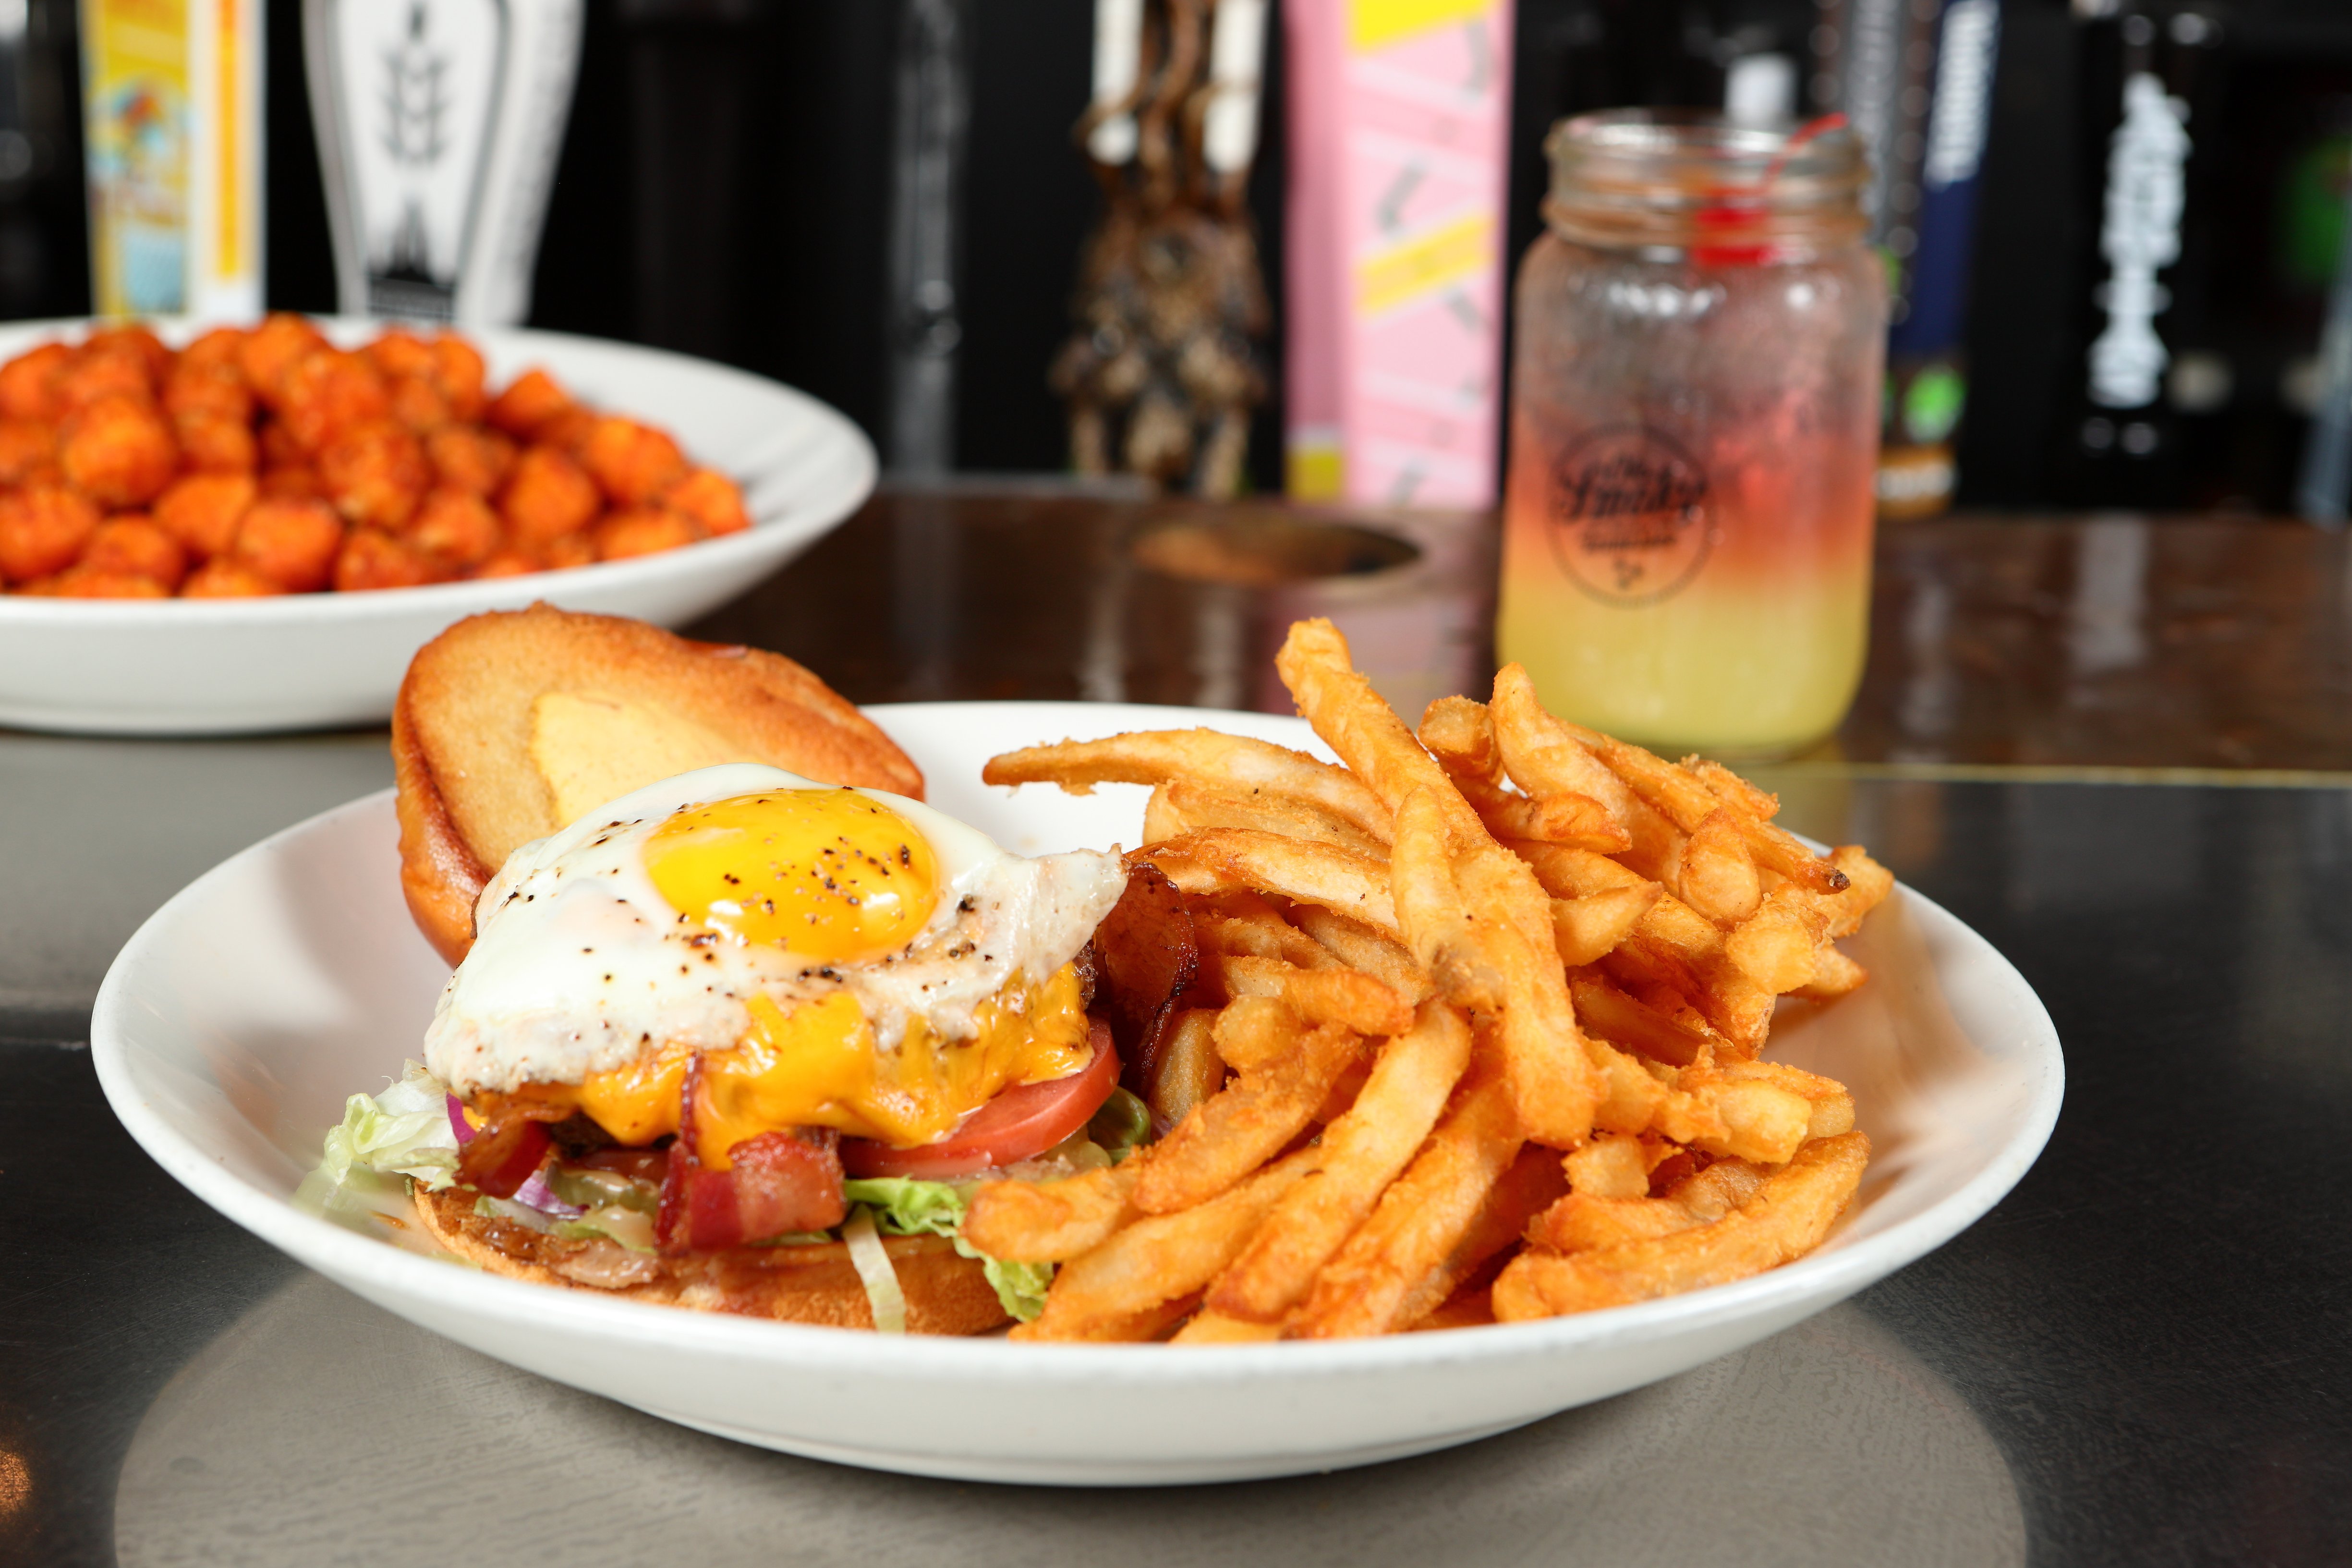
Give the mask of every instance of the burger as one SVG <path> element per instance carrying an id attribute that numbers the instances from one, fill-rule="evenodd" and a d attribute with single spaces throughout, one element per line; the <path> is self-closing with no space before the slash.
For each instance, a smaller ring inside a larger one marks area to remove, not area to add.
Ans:
<path id="1" fill-rule="evenodd" d="M 417 657 L 395 714 L 405 888 L 421 929 L 457 961 L 415 1065 L 391 1089 L 351 1098 L 312 1190 L 329 1194 L 368 1174 L 409 1182 L 423 1231 L 460 1258 L 515 1278 L 667 1304 L 826 1324 L 965 1334 L 1036 1312 L 1049 1270 L 983 1257 L 958 1231 L 978 1181 L 1064 1176 L 1110 1163 L 1146 1133 L 1149 1115 L 1122 1088 L 1109 1029 L 1095 1016 L 1091 940 L 1129 883 L 1118 857 L 1089 851 L 1024 858 L 921 802 L 915 767 L 845 701 L 793 683 L 830 770 L 884 777 L 894 788 L 793 771 L 782 757 L 685 768 L 579 809 L 580 795 L 697 753 L 791 751 L 743 733 L 739 711 L 777 681 L 743 650 L 706 650 L 648 627 L 541 609 L 462 624 Z M 698 710 L 663 664 L 731 658 L 736 698 Z M 538 786 L 535 810 L 562 824 L 488 862 L 496 816 Z M 532 668 L 515 634 L 571 644 Z M 463 744 L 440 733 L 456 709 Z"/>

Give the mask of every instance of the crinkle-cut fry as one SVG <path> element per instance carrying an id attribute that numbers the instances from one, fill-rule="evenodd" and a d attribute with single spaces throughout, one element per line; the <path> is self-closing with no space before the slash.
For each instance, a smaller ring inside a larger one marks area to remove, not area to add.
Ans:
<path id="1" fill-rule="evenodd" d="M 1098 1318 L 1080 1325 L 1065 1325 L 1066 1331 L 1039 1331 L 1038 1322 L 1016 1323 L 1007 1335 L 1011 1340 L 1034 1342 L 1057 1341 L 1079 1342 L 1150 1342 L 1160 1340 L 1198 1309 L 1202 1292 L 1195 1291 L 1128 1313 Z"/>
<path id="2" fill-rule="evenodd" d="M 1568 1253 L 1661 1237 L 1715 1222 L 1752 1198 L 1762 1187 L 1769 1169 L 1740 1158 L 1718 1159 L 1656 1197 L 1636 1194 L 1614 1196 L 1575 1190 L 1538 1215 L 1528 1227 L 1528 1241 L 1534 1246 Z"/>
<path id="3" fill-rule="evenodd" d="M 1209 1310 L 1238 1320 L 1274 1324 L 1309 1290 L 1316 1274 L 1362 1222 L 1427 1138 L 1468 1062 L 1472 1033 L 1460 1015 L 1444 1003 L 1424 1003 L 1409 1031 L 1398 1034 L 1381 1047 L 1368 1080 L 1348 1112 L 1328 1126 L 1323 1137 L 1325 1157 L 1320 1172 L 1286 1193 L 1207 1296 Z"/>
<path id="4" fill-rule="evenodd" d="M 1142 828 L 1141 844 L 1148 847 L 1180 837 L 1192 830 L 1192 826 L 1169 802 L 1170 786 L 1165 783 L 1154 784 L 1146 803 Z"/>
<path id="5" fill-rule="evenodd" d="M 1442 820 L 1455 858 L 1454 877 L 1460 897 L 1480 914 L 1471 933 L 1502 983 L 1504 999 L 1499 1031 L 1521 1121 L 1530 1137 L 1570 1147 L 1589 1133 L 1594 1092 L 1555 950 L 1549 905 L 1529 868 L 1496 843 L 1443 769 L 1349 662 L 1347 642 L 1329 621 L 1295 622 L 1276 659 L 1277 670 L 1317 732 L 1397 813 L 1416 795 L 1427 795 L 1430 810 Z M 1429 951 L 1415 942 L 1416 956 L 1429 963 Z M 1432 967 L 1443 988 L 1448 978 Z"/>
<path id="6" fill-rule="evenodd" d="M 1499 1006 L 1497 1028 L 1522 1125 L 1529 1136 L 1565 1147 L 1580 1141 L 1591 1128 L 1595 1091 L 1560 965 L 1549 901 L 1526 865 L 1485 839 L 1447 861 L 1444 824 L 1433 792 L 1416 789 L 1397 812 L 1391 873 L 1402 925 L 1450 1001 L 1488 1013 Z"/>
<path id="7" fill-rule="evenodd" d="M 1428 705 L 1417 738 L 1439 763 L 1496 838 L 1568 844 L 1606 854 L 1631 849 L 1633 841 L 1606 804 L 1580 792 L 1517 795 L 1505 788 L 1501 761 L 1490 717 L 1485 706 L 1466 697 L 1443 697 Z"/>
<path id="8" fill-rule="evenodd" d="M 1570 988 L 1580 1021 L 1588 1033 L 1675 1067 L 1688 1067 L 1701 1053 L 1722 1037 L 1705 1025 L 1694 1029 L 1689 1020 L 1651 1007 L 1597 972 L 1587 970 L 1570 975 Z"/>
<path id="9" fill-rule="evenodd" d="M 1633 791 L 1540 705 L 1525 668 L 1516 663 L 1504 666 L 1496 678 L 1489 714 L 1502 764 L 1510 778 L 1529 795 L 1576 793 L 1601 801 L 1620 826 L 1632 833 L 1644 806 Z"/>
<path id="10" fill-rule="evenodd" d="M 1614 822 L 1605 806 L 1587 795 L 1568 794 L 1526 796 L 1497 791 L 1490 794 L 1465 786 L 1463 792 L 1490 832 L 1496 839 L 1510 838 L 1570 845 L 1600 852 L 1621 852 L 1632 848 L 1631 837 Z"/>
<path id="11" fill-rule="evenodd" d="M 1663 891 L 1655 883 L 1591 894 L 1573 900 L 1552 900 L 1554 942 L 1562 963 L 1574 968 L 1595 963 L 1622 943 Z"/>
<path id="12" fill-rule="evenodd" d="M 1281 1059 L 1242 1069 L 1239 1079 L 1202 1103 L 1159 1143 L 1132 1195 L 1135 1205 L 1147 1215 L 1169 1215 L 1211 1201 L 1260 1166 L 1306 1129 L 1342 1073 L 1362 1052 L 1362 1037 L 1328 1024 L 1307 1031 L 1295 1052 Z"/>
<path id="13" fill-rule="evenodd" d="M 1720 800 L 1758 820 L 1769 821 L 1777 816 L 1780 804 L 1778 796 L 1760 788 L 1717 762 L 1695 755 L 1684 758 L 1682 765 Z"/>
<path id="14" fill-rule="evenodd" d="M 1416 788 L 1429 790 L 1444 815 L 1450 836 L 1457 845 L 1470 845 L 1486 837 L 1485 827 L 1442 767 L 1352 665 L 1346 639 L 1327 618 L 1294 622 L 1276 658 L 1276 668 L 1301 712 L 1356 777 L 1368 785 L 1392 815 Z"/>
<path id="15" fill-rule="evenodd" d="M 1856 1131 L 1807 1144 L 1785 1167 L 1767 1176 L 1755 1197 L 1712 1224 L 1659 1237 L 1565 1254 L 1538 1250 L 1524 1251 L 1496 1277 L 1493 1300 L 1497 1321 L 1517 1321 L 1621 1305 L 1737 1280 L 1792 1261 L 1818 1246 L 1854 1195 L 1869 1154 L 1869 1140 Z"/>
<path id="16" fill-rule="evenodd" d="M 1670 1146 L 1636 1137 L 1600 1131 L 1580 1149 L 1569 1152 L 1562 1163 L 1572 1191 L 1591 1196 L 1612 1198 L 1648 1197 L 1653 1148 L 1663 1152 Z"/>
<path id="17" fill-rule="evenodd" d="M 1213 1015 L 1214 1043 L 1222 1059 L 1237 1071 L 1262 1072 L 1297 1055 L 1307 1026 L 1294 1007 L 1278 995 L 1236 995 L 1225 1007 Z"/>
<path id="18" fill-rule="evenodd" d="M 1292 917 L 1297 926 L 1345 965 L 1372 974 L 1415 1005 L 1436 991 L 1432 978 L 1398 937 L 1318 906 L 1302 904 L 1293 909 Z"/>
<path id="19" fill-rule="evenodd" d="M 1391 891 L 1400 928 L 1417 962 L 1430 973 L 1441 994 L 1454 1005 L 1491 1012 L 1504 1004 L 1504 980 L 1480 936 L 1478 917 L 1471 911 L 1456 881 L 1454 862 L 1444 815 L 1433 792 L 1418 789 L 1399 807 L 1389 867 Z"/>
<path id="20" fill-rule="evenodd" d="M 1402 1325 L 1421 1325 L 1453 1299 L 1496 1256 L 1519 1242 L 1531 1219 L 1562 1196 L 1566 1185 L 1559 1152 L 1537 1144 L 1527 1144 L 1503 1172 L 1447 1258 L 1413 1284 L 1396 1310 L 1393 1320 Z"/>
<path id="21" fill-rule="evenodd" d="M 1809 1140 L 1839 1135 L 1853 1129 L 1856 1110 L 1850 1091 L 1839 1081 L 1776 1061 L 1722 1059 L 1713 1064 L 1713 1074 L 1727 1081 L 1761 1081 L 1802 1097 L 1811 1108 L 1805 1137 Z"/>
<path id="22" fill-rule="evenodd" d="M 1028 1337 L 1039 1339 L 1086 1339 L 1100 1325 L 1201 1289 L 1228 1265 L 1268 1209 L 1297 1181 L 1319 1168 L 1322 1150 L 1310 1145 L 1266 1167 L 1217 1197 L 1181 1212 L 1146 1216 L 1118 1231 L 1100 1245 L 1063 1265 L 1050 1288 L 1044 1310 Z"/>
<path id="23" fill-rule="evenodd" d="M 1719 807 L 1701 822 L 1684 845 L 1678 869 L 1677 886 L 1681 898 L 1698 912 L 1716 921 L 1727 924 L 1745 920 L 1756 911 L 1763 894 L 1758 868 L 1742 833 L 1729 810 Z"/>
<path id="24" fill-rule="evenodd" d="M 1516 843 L 1511 847 L 1534 868 L 1542 886 L 1559 899 L 1573 899 L 1621 889 L 1658 889 L 1629 935 L 1605 956 L 1618 969 L 1656 977 L 1660 964 L 1680 965 L 1674 983 L 1690 997 L 1693 1006 L 1743 1055 L 1759 1050 L 1769 1029 L 1773 998 L 1729 962 L 1723 930 L 1654 882 L 1603 856 L 1559 846 Z"/>
<path id="25" fill-rule="evenodd" d="M 1312 1290 L 1286 1325 L 1288 1338 L 1354 1337 L 1391 1331 L 1434 1307 L 1435 1300 L 1407 1316 L 1415 1287 L 1454 1255 L 1498 1179 L 1517 1154 L 1523 1143 L 1507 1075 L 1499 1061 L 1479 1064 L 1457 1089 L 1453 1102 L 1414 1160 L 1383 1194 L 1371 1214 L 1318 1276 Z"/>
<path id="26" fill-rule="evenodd" d="M 1891 870 L 1874 860 L 1860 845 L 1837 846 L 1831 853 L 1831 861 L 1847 877 L 1848 886 L 1841 892 L 1824 897 L 1823 903 L 1829 917 L 1829 937 L 1835 939 L 1850 936 L 1858 931 L 1865 916 L 1890 894 L 1895 882 Z"/>
<path id="27" fill-rule="evenodd" d="M 1034 1263 L 1065 1260 L 1094 1248 L 1136 1215 L 1130 1194 L 1150 1155 L 1148 1146 L 1120 1164 L 1052 1182 L 998 1181 L 982 1184 L 974 1192 L 961 1234 L 978 1249 L 1004 1260 Z"/>
<path id="28" fill-rule="evenodd" d="M 1175 1344 L 1232 1343 L 1272 1342 L 1281 1336 L 1281 1325 L 1277 1322 L 1256 1322 L 1227 1316 L 1212 1310 L 1200 1311 L 1169 1342 Z"/>
<path id="29" fill-rule="evenodd" d="M 1299 903 L 1315 904 L 1397 935 L 1398 928 L 1386 863 L 1336 847 L 1245 829 L 1210 829 L 1191 833 L 1134 854 L 1159 868 L 1180 889 L 1189 894 L 1213 894 L 1238 889 L 1271 892 Z"/>
<path id="30" fill-rule="evenodd" d="M 1818 966 L 1818 952 L 1827 942 L 1828 920 L 1818 900 L 1793 883 L 1783 883 L 1764 900 L 1760 907 L 1728 933 L 1724 951 L 1733 964 L 1762 989 L 1776 994 L 1795 991 L 1810 983 Z"/>
<path id="31" fill-rule="evenodd" d="M 1365 1036 L 1400 1035 L 1412 1026 L 1413 1008 L 1388 986 L 1370 974 L 1338 967 L 1306 970 L 1276 958 L 1218 953 L 1205 966 L 1231 996 L 1280 996 L 1310 1023 L 1336 1025 Z"/>
<path id="32" fill-rule="evenodd" d="M 1132 732 L 1089 742 L 1068 741 L 1003 753 L 985 764 L 983 782 L 1004 785 L 1050 782 L 1073 794 L 1086 794 L 1101 783 L 1160 784 L 1182 778 L 1224 788 L 1263 786 L 1313 801 L 1380 840 L 1388 837 L 1388 810 L 1363 781 L 1317 758 L 1268 742 L 1203 729 Z"/>
<path id="33" fill-rule="evenodd" d="M 1303 969 L 1346 967 L 1331 951 L 1269 909 L 1263 912 L 1230 913 L 1205 908 L 1194 910 L 1194 928 L 1201 945 L 1206 952 L 1276 959 Z"/>
<path id="34" fill-rule="evenodd" d="M 1700 1222 L 1670 1197 L 1601 1197 L 1573 1190 L 1531 1223 L 1527 1238 L 1530 1246 L 1560 1253 L 1571 1253 L 1658 1237 L 1694 1228 Z"/>
<path id="35" fill-rule="evenodd" d="M 1150 1063 L 1146 1100 L 1155 1132 L 1163 1134 L 1184 1121 L 1198 1106 L 1223 1089 L 1227 1067 L 1214 1036 L 1219 1012 L 1207 1008 L 1185 1008 L 1167 1018 Z"/>
<path id="36" fill-rule="evenodd" d="M 1633 787 L 1634 792 L 1686 833 L 1694 832 L 1717 809 L 1727 809 L 1758 865 L 1797 882 L 1810 891 L 1827 894 L 1843 890 L 1848 879 L 1834 865 L 1815 856 L 1801 840 L 1770 822 L 1729 806 L 1688 771 L 1637 746 L 1575 724 L 1563 724 L 1569 732 Z"/>
<path id="37" fill-rule="evenodd" d="M 1828 1001 L 1844 995 L 1861 985 L 1867 979 L 1867 970 L 1833 946 L 1824 946 L 1816 955 L 1816 968 L 1811 980 L 1791 994 L 1809 1000 Z"/>
<path id="38" fill-rule="evenodd" d="M 1417 731 L 1417 738 L 1457 782 L 1467 780 L 1498 784 L 1504 772 L 1491 718 L 1485 704 L 1465 696 L 1452 695 L 1437 698 L 1427 706 Z"/>
<path id="39" fill-rule="evenodd" d="M 1386 854 L 1386 841 L 1316 801 L 1264 785 L 1228 785 L 1180 778 L 1156 785 L 1147 810 L 1147 841 L 1203 828 L 1244 828 L 1326 843 L 1378 859 Z"/>

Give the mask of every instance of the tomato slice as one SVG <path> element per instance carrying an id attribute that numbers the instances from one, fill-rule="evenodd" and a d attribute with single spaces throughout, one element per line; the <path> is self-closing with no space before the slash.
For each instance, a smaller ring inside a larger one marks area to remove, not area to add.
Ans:
<path id="1" fill-rule="evenodd" d="M 904 1150 L 873 1140 L 844 1139 L 839 1146 L 844 1170 L 853 1177 L 908 1177 L 924 1180 L 950 1179 L 1018 1162 L 1044 1152 L 1087 1125 L 1118 1084 L 1119 1066 L 1106 1024 L 1095 1019 L 1089 1034 L 1095 1058 L 1076 1074 L 1048 1082 L 1014 1086 L 981 1107 L 945 1140 Z"/>

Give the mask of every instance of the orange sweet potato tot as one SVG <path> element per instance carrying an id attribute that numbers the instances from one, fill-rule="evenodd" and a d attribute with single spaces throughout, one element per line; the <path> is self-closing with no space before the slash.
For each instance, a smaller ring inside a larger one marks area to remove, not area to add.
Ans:
<path id="1" fill-rule="evenodd" d="M 21 584 L 58 572 L 76 561 L 101 520 L 98 509 L 84 497 L 59 484 L 39 483 L 0 495 L 0 579 Z"/>
<path id="2" fill-rule="evenodd" d="M 476 567 L 488 561 L 499 550 L 502 539 L 499 519 L 480 495 L 446 484 L 429 492 L 405 534 L 406 541 L 429 558 L 454 571 Z"/>
<path id="3" fill-rule="evenodd" d="M 350 427 L 322 448 L 316 467 L 326 499 L 353 525 L 397 531 L 414 515 L 433 477 L 423 447 L 413 433 L 390 421 Z"/>
<path id="4" fill-rule="evenodd" d="M 593 531 L 598 560 L 610 561 L 660 552 L 695 542 L 703 536 L 698 525 L 687 514 L 663 507 L 636 507 L 609 514 Z"/>
<path id="5" fill-rule="evenodd" d="M 61 419 L 102 401 L 121 396 L 142 404 L 153 403 L 159 390 L 148 360 L 135 348 L 126 345 L 83 348 L 61 368 L 52 386 Z"/>
<path id="6" fill-rule="evenodd" d="M 59 464 L 68 483 L 104 507 L 139 507 L 154 499 L 172 480 L 178 468 L 179 452 L 170 428 L 150 405 L 119 394 L 102 398 L 69 418 L 61 432 Z"/>
<path id="7" fill-rule="evenodd" d="M 280 419 L 296 444 L 306 451 L 316 452 L 340 434 L 357 426 L 386 420 L 390 410 L 388 389 L 382 375 L 363 355 L 320 348 L 297 361 L 285 372 L 275 404 Z"/>
<path id="8" fill-rule="evenodd" d="M 603 416 L 591 426 L 579 454 L 583 467 L 617 505 L 635 506 L 656 499 L 685 475 L 688 467 L 678 446 L 668 435 L 638 422 L 617 416 Z"/>
<path id="9" fill-rule="evenodd" d="M 541 426 L 534 439 L 536 444 L 554 448 L 577 460 L 599 418 L 592 409 L 575 406 L 554 416 Z"/>
<path id="10" fill-rule="evenodd" d="M 662 498 L 664 504 L 694 518 L 709 535 L 713 537 L 740 531 L 751 526 L 751 519 L 740 490 L 732 480 L 710 468 L 696 468 L 678 480 Z"/>
<path id="11" fill-rule="evenodd" d="M 326 346 L 326 339 L 306 317 L 289 313 L 275 313 L 247 336 L 239 350 L 239 361 L 248 384 L 266 399 L 276 395 L 287 374 L 298 361 Z"/>
<path id="12" fill-rule="evenodd" d="M 433 432 L 426 439 L 428 456 L 439 483 L 486 497 L 495 494 L 504 484 L 515 463 L 516 450 L 512 440 L 497 431 L 451 426 Z"/>
<path id="13" fill-rule="evenodd" d="M 534 438 L 541 426 L 576 407 L 569 394 L 543 369 L 534 368 L 524 373 L 488 405 L 485 416 L 488 423 L 522 441 Z"/>
<path id="14" fill-rule="evenodd" d="M 74 352 L 63 343 L 52 342 L 37 347 L 0 366 L 0 415 L 10 418 L 55 422 L 60 411 L 54 383 Z"/>
<path id="15" fill-rule="evenodd" d="M 157 499 L 152 514 L 154 524 L 172 538 L 195 561 L 208 561 L 227 550 L 236 536 L 237 526 L 257 500 L 257 483 L 249 473 L 198 473 L 178 479 Z"/>
<path id="16" fill-rule="evenodd" d="M 334 512 L 321 501 L 271 498 L 257 500 L 240 521 L 232 548 L 233 556 L 289 592 L 310 592 L 327 586 L 345 536 L 343 525 Z"/>
<path id="17" fill-rule="evenodd" d="M 590 478 L 563 453 L 543 446 L 533 446 L 521 454 L 501 500 L 500 510 L 516 540 L 526 546 L 543 547 L 583 529 L 601 510 L 601 497 Z"/>
<path id="18" fill-rule="evenodd" d="M 469 422 L 482 419 L 487 404 L 486 384 L 487 369 L 479 351 L 468 341 L 453 333 L 442 333 L 433 341 L 435 383 L 450 407 L 453 418 Z"/>
<path id="19" fill-rule="evenodd" d="M 176 588 L 188 572 L 188 553 L 176 537 L 144 514 L 128 513 L 107 519 L 92 533 L 74 570 L 144 578 L 161 584 L 167 592 Z"/>
<path id="20" fill-rule="evenodd" d="M 163 583 L 140 574 L 96 567 L 86 563 L 73 566 L 47 582 L 46 594 L 58 597 L 117 599 L 159 599 L 172 596 L 172 588 Z"/>
<path id="21" fill-rule="evenodd" d="M 253 429 L 244 422 L 209 414 L 193 414 L 174 422 L 184 467 L 194 472 L 252 473 L 260 458 Z"/>
<path id="22" fill-rule="evenodd" d="M 254 405 L 251 391 L 236 362 L 206 363 L 183 358 L 163 383 L 163 404 L 165 411 L 176 418 L 206 414 L 249 424 Z"/>
<path id="23" fill-rule="evenodd" d="M 186 598 L 209 598 L 277 596 L 289 591 L 246 563 L 225 556 L 211 561 L 196 570 L 183 585 L 180 596 Z"/>
<path id="24" fill-rule="evenodd" d="M 0 418 L 0 484 L 16 485 L 24 483 L 47 470 L 54 470 L 57 464 L 57 438 L 53 427 L 37 421 Z"/>
<path id="25" fill-rule="evenodd" d="M 315 468 L 309 464 L 296 463 L 266 468 L 258 476 L 259 493 L 266 497 L 310 500 L 324 500 L 324 489 Z"/>
<path id="26" fill-rule="evenodd" d="M 446 574 L 425 554 L 399 538 L 373 528 L 356 528 L 344 541 L 334 565 L 332 584 L 339 592 L 367 591 L 415 586 L 442 580 Z"/>
<path id="27" fill-rule="evenodd" d="M 97 329 L 84 342 L 84 352 L 124 352 L 135 355 L 144 363 L 150 380 L 158 384 L 169 374 L 177 357 L 152 330 L 143 325 L 134 323 Z"/>
<path id="28" fill-rule="evenodd" d="M 596 563 L 597 556 L 593 535 L 585 531 L 564 536 L 549 543 L 543 552 L 545 570 L 560 570 Z"/>
<path id="29" fill-rule="evenodd" d="M 224 326 L 207 331 L 181 351 L 175 367 L 190 365 L 211 369 L 225 369 L 234 372 L 241 383 L 244 379 L 242 358 L 244 345 L 251 334 L 241 329 Z"/>
<path id="30" fill-rule="evenodd" d="M 434 351 L 425 341 L 406 330 L 394 329 L 383 332 L 362 351 L 385 378 L 428 377 L 434 369 Z"/>
<path id="31" fill-rule="evenodd" d="M 494 553 L 467 574 L 475 580 L 509 577 L 535 574 L 544 569 L 544 563 L 530 554 L 512 549 L 506 549 Z"/>
<path id="32" fill-rule="evenodd" d="M 449 404 L 434 381 L 421 375 L 393 378 L 389 384 L 390 405 L 393 420 L 421 436 L 448 426 L 453 419 Z"/>

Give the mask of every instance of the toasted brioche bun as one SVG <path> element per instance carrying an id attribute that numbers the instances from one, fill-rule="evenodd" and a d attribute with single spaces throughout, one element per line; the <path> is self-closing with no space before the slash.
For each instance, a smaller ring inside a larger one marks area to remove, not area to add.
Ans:
<path id="1" fill-rule="evenodd" d="M 730 1248 L 673 1258 L 628 1253 L 611 1242 L 565 1240 L 473 1213 L 474 1190 L 454 1186 L 436 1193 L 416 1192 L 416 1208 L 424 1229 L 449 1251 L 493 1274 L 649 1303 L 843 1328 L 873 1328 L 870 1304 L 843 1243 Z M 958 1256 L 950 1241 L 940 1237 L 884 1237 L 907 1304 L 908 1332 L 961 1336 L 983 1331 L 1009 1321 L 979 1261 Z"/>
<path id="2" fill-rule="evenodd" d="M 807 669 L 782 656 L 747 647 L 691 642 L 642 622 L 562 611 L 540 603 L 525 610 L 478 615 L 450 626 L 415 655 L 397 696 L 392 722 L 404 893 L 420 930 L 453 965 L 473 943 L 475 905 L 484 886 L 516 848 L 635 788 L 693 769 L 733 761 L 770 764 L 828 784 L 857 784 L 920 798 L 924 783 L 917 767 L 878 728 Z"/>

